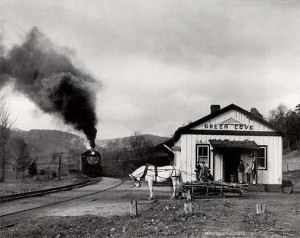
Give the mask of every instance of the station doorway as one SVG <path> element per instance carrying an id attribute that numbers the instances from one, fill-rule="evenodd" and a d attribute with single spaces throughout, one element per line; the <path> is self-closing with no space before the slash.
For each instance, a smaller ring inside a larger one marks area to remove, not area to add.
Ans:
<path id="1" fill-rule="evenodd" d="M 224 181 L 227 182 L 237 182 L 238 176 L 238 167 L 240 162 L 241 156 L 241 152 L 239 149 L 231 148 L 227 148 L 229 149 L 224 149 L 223 151 L 224 173 L 223 171 L 224 177 Z"/>

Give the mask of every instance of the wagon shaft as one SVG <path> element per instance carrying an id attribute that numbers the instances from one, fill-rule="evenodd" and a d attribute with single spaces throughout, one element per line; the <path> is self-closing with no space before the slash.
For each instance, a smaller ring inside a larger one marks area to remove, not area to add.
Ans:
<path id="1" fill-rule="evenodd" d="M 223 193 L 237 193 L 241 195 L 244 191 L 244 190 L 248 190 L 246 188 L 240 185 L 224 183 L 214 182 L 210 182 L 208 183 L 188 183 L 184 185 L 183 186 L 183 190 L 187 191 L 187 190 L 191 191 L 192 194 L 215 195 L 220 194 L 218 195 L 223 195 Z"/>

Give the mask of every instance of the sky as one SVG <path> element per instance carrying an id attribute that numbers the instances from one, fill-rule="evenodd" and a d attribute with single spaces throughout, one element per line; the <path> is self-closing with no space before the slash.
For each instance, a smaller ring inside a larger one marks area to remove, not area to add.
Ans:
<path id="1" fill-rule="evenodd" d="M 210 113 L 210 104 L 220 104 L 222 108 L 233 103 L 247 110 L 256 107 L 264 116 L 268 116 L 269 111 L 282 103 L 293 110 L 299 102 L 300 86 L 300 1 L 176 1 L 117 0 L 97 1 L 64 0 L 40 1 L 26 1 L 0 0 L 0 43 L 7 49 L 23 42 L 27 33 L 35 26 L 57 45 L 68 49 L 76 64 L 95 77 L 103 85 L 97 92 L 97 101 L 98 131 L 97 138 L 102 139 L 129 136 L 135 131 L 163 136 L 171 136 L 178 127 L 201 118 Z M 25 130 L 36 129 L 54 129 L 74 132 L 72 128 L 53 116 L 43 112 L 32 102 L 23 95 L 15 91 L 11 83 L 4 88 L 1 93 L 6 95 L 12 116 L 15 120 L 15 127 Z"/>

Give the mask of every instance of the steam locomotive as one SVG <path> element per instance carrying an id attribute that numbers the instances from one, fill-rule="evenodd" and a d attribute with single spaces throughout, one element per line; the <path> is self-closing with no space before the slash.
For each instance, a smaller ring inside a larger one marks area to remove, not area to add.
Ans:
<path id="1" fill-rule="evenodd" d="M 81 158 L 82 162 L 82 172 L 86 175 L 90 177 L 98 177 L 100 176 L 102 171 L 101 160 L 101 156 L 99 152 L 94 150 L 94 148 L 83 153 Z"/>

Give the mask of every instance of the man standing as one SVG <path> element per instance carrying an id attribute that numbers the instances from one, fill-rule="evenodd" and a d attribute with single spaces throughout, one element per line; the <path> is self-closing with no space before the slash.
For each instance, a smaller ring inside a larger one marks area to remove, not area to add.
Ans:
<path id="1" fill-rule="evenodd" d="M 247 162 L 245 168 L 245 173 L 246 183 L 250 183 L 250 180 L 251 168 Z"/>
<path id="2" fill-rule="evenodd" d="M 240 163 L 238 167 L 238 181 L 239 183 L 243 183 L 244 168 L 244 165 L 242 160 L 240 160 Z"/>
<path id="3" fill-rule="evenodd" d="M 252 168 L 251 166 L 252 174 L 252 184 L 256 184 L 256 173 L 257 167 L 256 169 L 257 164 L 256 166 L 256 160 L 255 155 L 251 155 L 253 156 L 252 161 Z"/>

